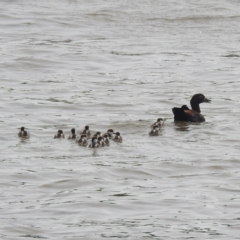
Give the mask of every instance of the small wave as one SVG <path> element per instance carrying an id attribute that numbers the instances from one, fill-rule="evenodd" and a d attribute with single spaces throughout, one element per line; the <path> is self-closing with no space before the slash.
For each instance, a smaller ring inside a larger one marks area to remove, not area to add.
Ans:
<path id="1" fill-rule="evenodd" d="M 236 54 L 228 54 L 221 57 L 225 57 L 232 58 L 235 57 L 240 57 L 240 55 Z"/>
<path id="2" fill-rule="evenodd" d="M 114 51 L 112 51 L 109 53 L 116 55 L 131 56 L 138 56 L 149 55 L 153 55 L 153 53 L 122 53 Z"/>

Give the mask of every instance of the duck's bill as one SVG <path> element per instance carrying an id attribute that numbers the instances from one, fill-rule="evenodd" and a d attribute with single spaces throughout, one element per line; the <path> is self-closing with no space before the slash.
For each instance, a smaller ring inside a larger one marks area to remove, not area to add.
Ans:
<path id="1" fill-rule="evenodd" d="M 203 102 L 210 103 L 211 103 L 211 100 L 206 98 L 205 98 Z"/>

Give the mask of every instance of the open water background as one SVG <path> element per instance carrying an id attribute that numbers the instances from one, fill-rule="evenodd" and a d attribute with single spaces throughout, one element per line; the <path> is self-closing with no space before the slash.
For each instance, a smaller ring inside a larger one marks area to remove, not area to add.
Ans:
<path id="1" fill-rule="evenodd" d="M 126 1 L 92 0 L 35 1 L 25 0 L 0 0 L 0 112 L 0 165 L 0 239 L 67 239 L 115 239 L 119 238 L 139 240 L 158 239 L 239 239 L 240 233 L 240 149 L 239 145 L 240 39 L 240 2 L 236 0 L 182 1 L 130 0 Z M 120 145 L 112 143 L 110 147 L 96 150 L 82 148 L 67 140 L 54 140 L 53 135 L 60 128 L 68 135 L 72 126 L 79 130 L 88 124 L 92 130 L 106 131 L 109 127 L 121 133 L 124 142 Z M 201 110 L 207 122 L 199 124 L 174 124 L 171 108 L 188 103 L 194 93 L 202 93 L 212 100 L 212 104 L 201 104 Z M 149 127 L 159 116 L 165 119 L 165 125 L 159 137 L 148 137 Z M 17 137 L 18 128 L 26 126 L 32 134 L 30 140 L 22 141 Z"/>

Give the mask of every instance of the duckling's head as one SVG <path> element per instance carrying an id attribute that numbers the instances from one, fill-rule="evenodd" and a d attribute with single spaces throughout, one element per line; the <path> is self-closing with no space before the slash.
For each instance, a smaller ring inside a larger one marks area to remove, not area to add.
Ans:
<path id="1" fill-rule="evenodd" d="M 82 134 L 80 138 L 82 139 L 87 137 L 86 134 Z"/>
<path id="2" fill-rule="evenodd" d="M 104 134 L 103 137 L 104 139 L 108 139 L 108 135 L 106 134 Z"/>
<path id="3" fill-rule="evenodd" d="M 101 132 L 97 131 L 99 132 L 96 132 L 94 136 L 100 136 L 101 134 Z"/>
<path id="4" fill-rule="evenodd" d="M 71 131 L 72 134 L 75 134 L 75 128 L 72 128 Z"/>
<path id="5" fill-rule="evenodd" d="M 107 133 L 114 133 L 114 130 L 112 129 L 108 129 Z"/>

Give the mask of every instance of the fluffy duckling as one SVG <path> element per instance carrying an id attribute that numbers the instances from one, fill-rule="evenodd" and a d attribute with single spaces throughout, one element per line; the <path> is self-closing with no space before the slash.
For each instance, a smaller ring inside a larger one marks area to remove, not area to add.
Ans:
<path id="1" fill-rule="evenodd" d="M 59 138 L 59 139 L 64 138 L 65 138 L 65 137 L 62 130 L 57 130 L 59 131 L 55 134 L 54 139 Z"/>
<path id="2" fill-rule="evenodd" d="M 18 137 L 24 138 L 27 139 L 30 137 L 30 134 L 26 131 L 24 127 L 21 127 L 20 130 L 19 134 L 18 132 Z"/>
<path id="3" fill-rule="evenodd" d="M 109 139 L 113 139 L 114 135 L 115 134 L 113 129 L 108 129 L 107 133 L 106 133 L 103 135 L 107 134 Z"/>
<path id="4" fill-rule="evenodd" d="M 89 148 L 99 148 L 99 145 L 97 137 L 93 136 L 95 137 L 92 137 L 91 144 L 90 142 Z"/>
<path id="5" fill-rule="evenodd" d="M 116 132 L 116 133 L 113 139 L 112 140 L 119 143 L 122 143 L 122 137 L 121 137 L 119 132 Z"/>
<path id="6" fill-rule="evenodd" d="M 163 126 L 164 123 L 162 118 L 158 118 L 156 122 L 151 125 L 151 128 L 155 127 L 153 126 L 158 126 L 159 127 Z"/>
<path id="7" fill-rule="evenodd" d="M 99 147 L 105 147 L 105 143 L 102 137 L 100 136 L 99 135 L 98 140 Z"/>
<path id="8" fill-rule="evenodd" d="M 101 132 L 97 131 L 99 132 L 97 132 L 93 135 L 98 138 L 99 137 L 101 136 Z"/>
<path id="9" fill-rule="evenodd" d="M 86 138 L 91 138 L 91 133 L 89 129 L 89 126 L 85 126 L 84 130 L 80 133 L 83 134 L 84 134 L 88 137 Z"/>
<path id="10" fill-rule="evenodd" d="M 105 144 L 105 146 L 110 146 L 110 143 L 108 134 L 104 134 L 103 136 L 103 140 Z"/>
<path id="11" fill-rule="evenodd" d="M 76 139 L 77 136 L 75 132 L 75 128 L 73 128 L 71 129 L 71 133 L 68 138 L 69 139 Z"/>
<path id="12" fill-rule="evenodd" d="M 159 126 L 155 125 L 155 127 L 154 125 L 152 129 L 149 133 L 149 136 L 159 136 L 160 132 Z"/>
<path id="13" fill-rule="evenodd" d="M 78 140 L 75 141 L 81 146 L 87 147 L 88 143 L 86 134 L 82 134 Z"/>

